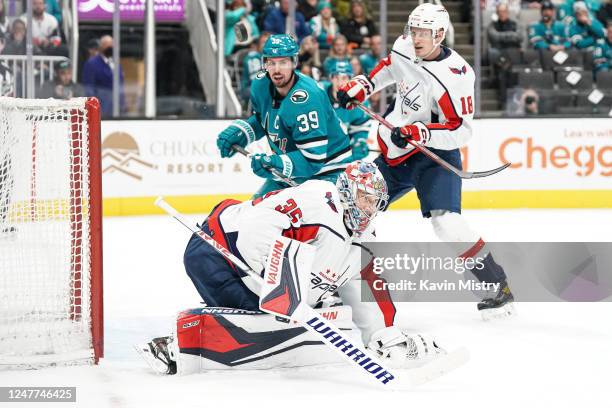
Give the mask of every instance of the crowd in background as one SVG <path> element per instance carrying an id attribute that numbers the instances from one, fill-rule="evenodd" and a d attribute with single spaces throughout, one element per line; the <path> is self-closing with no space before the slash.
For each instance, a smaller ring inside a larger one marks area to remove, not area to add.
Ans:
<path id="1" fill-rule="evenodd" d="M 537 114 L 542 112 L 538 105 L 541 91 L 567 89 L 590 94 L 595 88 L 606 88 L 610 86 L 610 74 L 605 73 L 612 71 L 612 0 L 598 0 L 532 1 L 508 0 L 509 1 L 483 3 L 484 16 L 491 15 L 491 20 L 487 27 L 486 36 L 488 62 L 492 68 L 491 85 L 498 87 L 501 102 L 517 97 L 506 92 L 514 86 L 524 89 L 519 96 L 519 114 Z M 521 75 L 521 73 L 536 70 L 542 71 L 540 75 Z M 577 72 L 580 77 L 567 75 L 572 71 Z M 537 17 L 533 19 L 528 16 L 533 16 L 534 12 Z M 521 84 L 521 77 L 526 80 Z M 600 103 L 591 101 L 594 105 Z M 577 82 L 571 78 L 578 78 Z M 546 79 L 552 78 L 552 82 Z M 598 97 L 594 100 L 602 100 Z"/>
<path id="2" fill-rule="evenodd" d="M 542 112 L 538 105 L 543 88 L 565 89 L 568 70 L 581 72 L 582 83 L 593 84 L 592 88 L 601 87 L 612 72 L 612 0 L 481 0 L 484 28 L 484 63 L 491 67 L 492 73 L 485 84 L 496 88 L 502 105 L 518 98 L 522 115 Z M 369 74 L 381 56 L 383 45 L 366 0 L 297 0 L 295 19 L 295 32 L 300 45 L 298 70 L 318 80 L 328 79 L 330 68 L 340 63 L 350 63 L 353 75 Z M 36 97 L 67 98 L 81 96 L 97 96 L 101 101 L 103 117 L 112 116 L 113 41 L 110 35 L 92 39 L 87 43 L 88 57 L 80 68 L 81 84 L 74 84 L 65 33 L 62 29 L 62 11 L 57 0 L 32 0 L 32 23 L 33 52 L 35 56 L 66 57 L 55 65 L 51 77 L 36 90 Z M 225 23 L 225 54 L 230 68 L 234 66 L 241 100 L 248 100 L 250 82 L 261 69 L 261 50 L 266 38 L 271 34 L 285 33 L 290 0 L 226 0 Z M 0 0 L 0 55 L 22 56 L 26 54 L 27 19 L 25 14 L 8 17 L 5 0 Z M 534 85 L 521 83 L 522 73 L 529 70 L 552 71 L 553 82 L 540 81 Z M 123 73 L 120 66 L 120 112 L 125 112 Z M 522 90 L 518 97 L 511 92 L 515 87 Z M 472 2 L 465 0 L 467 10 Z M 236 37 L 237 30 L 245 35 Z M 573 83 L 568 89 L 577 88 Z"/>
<path id="3" fill-rule="evenodd" d="M 377 26 L 370 15 L 367 3 L 362 0 L 337 0 L 332 3 L 325 0 L 298 0 L 295 16 L 295 33 L 300 46 L 298 57 L 298 67 L 299 71 L 318 80 L 328 78 L 331 69 L 339 63 L 351 64 L 353 74 L 369 73 L 381 57 L 382 45 Z M 289 6 L 289 0 L 280 0 L 277 5 L 245 0 L 226 0 L 225 22 L 226 26 L 225 45 L 225 54 L 231 66 L 236 60 L 240 68 L 240 93 L 244 101 L 248 99 L 250 82 L 261 69 L 261 51 L 267 37 L 271 34 L 285 33 Z M 236 30 L 249 34 L 243 41 L 237 41 Z"/>
<path id="4" fill-rule="evenodd" d="M 82 67 L 82 80 L 80 84 L 73 82 L 72 62 L 68 59 L 69 53 L 62 26 L 62 11 L 57 0 L 32 0 L 32 51 L 34 56 L 62 57 L 55 59 L 48 58 L 48 62 L 35 65 L 36 75 L 36 83 L 41 82 L 34 93 L 37 98 L 69 99 L 74 97 L 93 96 L 100 100 L 103 118 L 112 116 L 112 83 L 114 62 L 112 57 L 113 49 L 113 38 L 105 35 L 99 39 L 92 39 L 87 45 L 89 56 Z M 25 13 L 15 18 L 8 18 L 5 0 L 0 0 L 0 55 L 9 59 L 2 69 L 16 71 L 11 73 L 16 79 L 17 89 L 11 89 L 12 94 L 21 96 L 23 84 L 20 75 L 23 65 L 10 60 L 11 56 L 26 56 L 27 17 Z M 125 99 L 122 90 L 120 96 L 121 111 L 125 110 Z M 123 74 L 120 67 L 120 83 L 123 90 Z M 48 81 L 39 81 L 41 75 Z"/>

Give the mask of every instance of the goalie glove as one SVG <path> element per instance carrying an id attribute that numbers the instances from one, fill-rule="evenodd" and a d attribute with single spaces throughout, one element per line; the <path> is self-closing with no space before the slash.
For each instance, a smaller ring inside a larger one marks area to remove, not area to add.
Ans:
<path id="1" fill-rule="evenodd" d="M 397 127 L 392 130 L 391 136 L 391 140 L 397 147 L 404 148 L 409 144 L 407 139 L 410 139 L 420 145 L 426 145 L 429 141 L 431 137 L 430 131 L 423 122 L 415 122 L 414 123 L 403 127 Z"/>
<path id="2" fill-rule="evenodd" d="M 368 344 L 368 348 L 375 353 L 386 363 L 395 368 L 411 368 L 418 367 L 432 360 L 437 356 L 441 354 L 446 354 L 446 351 L 438 347 L 431 337 L 419 334 L 415 334 L 411 335 L 404 332 L 395 326 L 391 326 L 377 331 L 373 333 Z"/>
<path id="3" fill-rule="evenodd" d="M 348 109 L 352 109 L 353 107 L 352 103 L 356 102 L 363 103 L 374 91 L 374 85 L 365 75 L 358 75 L 341 87 L 339 89 L 337 93 L 338 102 L 342 108 Z"/>

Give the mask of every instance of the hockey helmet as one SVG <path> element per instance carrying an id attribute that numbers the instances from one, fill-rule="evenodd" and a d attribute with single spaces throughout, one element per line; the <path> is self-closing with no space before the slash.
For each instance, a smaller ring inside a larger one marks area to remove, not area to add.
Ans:
<path id="1" fill-rule="evenodd" d="M 297 55 L 299 51 L 299 46 L 296 41 L 291 35 L 285 34 L 274 34 L 267 39 L 262 50 L 262 59 L 265 63 L 265 58 L 288 57 L 293 59 L 295 64 L 297 64 Z"/>
<path id="2" fill-rule="evenodd" d="M 336 184 L 344 211 L 344 217 L 347 227 L 359 236 L 365 231 L 378 212 L 385 209 L 389 199 L 386 182 L 375 163 L 363 161 L 357 161 L 348 165 L 344 172 L 339 175 Z"/>
<path id="3" fill-rule="evenodd" d="M 423 3 L 416 7 L 410 14 L 404 30 L 404 36 L 410 36 L 410 28 L 412 27 L 428 29 L 432 31 L 432 35 L 436 44 L 440 44 L 443 40 L 449 28 L 450 20 L 447 10 L 441 5 L 430 3 Z M 437 37 L 437 33 L 441 28 L 443 31 L 442 37 Z"/>

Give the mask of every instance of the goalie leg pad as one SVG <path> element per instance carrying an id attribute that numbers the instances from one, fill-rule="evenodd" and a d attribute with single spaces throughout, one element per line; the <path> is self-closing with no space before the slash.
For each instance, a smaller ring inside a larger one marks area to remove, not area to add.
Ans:
<path id="1" fill-rule="evenodd" d="M 335 364 L 341 362 L 338 356 L 324 345 L 312 334 L 295 322 L 280 322 L 277 317 L 260 312 L 226 308 L 207 308 L 190 309 L 180 313 L 177 320 L 176 332 L 177 346 L 177 370 L 179 375 L 201 372 L 207 370 L 246 369 L 263 369 Z M 316 310 L 328 319 L 334 321 L 347 335 L 351 336 L 353 327 L 350 306 L 341 306 Z"/>

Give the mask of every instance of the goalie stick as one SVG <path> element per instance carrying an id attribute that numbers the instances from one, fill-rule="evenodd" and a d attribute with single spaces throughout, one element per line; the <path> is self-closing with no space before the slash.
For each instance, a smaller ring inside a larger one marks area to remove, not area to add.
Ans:
<path id="1" fill-rule="evenodd" d="M 455 167 L 424 146 L 423 146 L 408 138 L 405 140 L 415 148 L 449 171 L 463 179 L 480 178 L 489 176 L 498 173 L 511 165 L 511 163 L 507 163 L 497 168 L 491 170 L 479 172 L 472 172 L 461 170 Z M 387 128 L 392 131 L 395 127 L 383 117 L 362 104 L 357 102 L 353 103 L 360 109 L 373 119 L 377 121 Z"/>
<path id="2" fill-rule="evenodd" d="M 361 372 L 378 383 L 388 388 L 402 388 L 402 381 L 397 377 L 377 359 L 370 356 L 368 352 L 358 344 L 348 338 L 334 325 L 305 303 L 304 305 L 302 317 L 299 322 L 303 327 L 318 337 L 320 341 L 338 353 L 354 367 L 359 367 Z M 419 385 L 437 378 L 465 364 L 469 358 L 469 354 L 466 348 L 461 348 L 440 357 L 421 367 L 410 369 L 408 375 L 400 378 L 407 380 L 409 386 Z M 261 276 L 254 271 L 226 248 L 203 231 L 194 223 L 189 222 L 186 218 L 164 200 L 163 197 L 157 197 L 155 204 L 212 247 L 229 261 L 249 275 L 260 287 L 264 284 Z M 398 383 L 398 387 L 392 386 Z"/>

